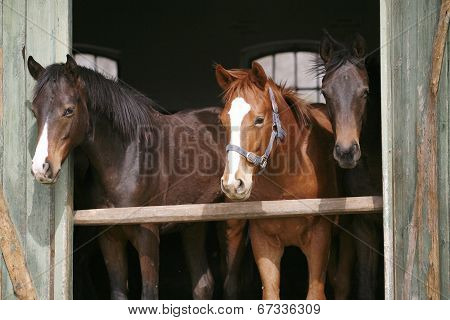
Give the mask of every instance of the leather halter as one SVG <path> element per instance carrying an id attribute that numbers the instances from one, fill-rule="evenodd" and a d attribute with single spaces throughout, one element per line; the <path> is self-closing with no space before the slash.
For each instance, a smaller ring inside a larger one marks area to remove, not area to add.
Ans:
<path id="1" fill-rule="evenodd" d="M 239 146 L 231 144 L 226 145 L 226 149 L 227 153 L 231 151 L 236 152 L 245 158 L 249 162 L 256 166 L 261 168 L 261 171 L 265 169 L 268 160 L 273 147 L 273 144 L 276 139 L 282 140 L 286 135 L 286 131 L 282 128 L 281 121 L 279 115 L 278 108 L 272 88 L 269 87 L 269 93 L 272 106 L 272 131 L 269 143 L 265 150 L 264 155 L 260 156 L 246 150 Z"/>

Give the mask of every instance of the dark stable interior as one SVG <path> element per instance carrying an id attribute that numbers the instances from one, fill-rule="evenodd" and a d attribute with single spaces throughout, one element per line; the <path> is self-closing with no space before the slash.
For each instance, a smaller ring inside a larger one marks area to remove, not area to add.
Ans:
<path id="1" fill-rule="evenodd" d="M 344 1 L 268 0 L 243 0 L 156 1 L 78 0 L 73 2 L 73 41 L 75 50 L 112 57 L 118 61 L 120 79 L 150 97 L 162 106 L 161 111 L 169 113 L 185 109 L 221 105 L 220 90 L 214 76 L 213 63 L 219 63 L 228 68 L 243 67 L 242 50 L 247 47 L 271 42 L 296 39 L 320 41 L 324 27 L 336 38 L 343 40 L 358 32 L 366 39 L 368 52 L 377 60 L 379 55 L 379 1 L 348 0 Z M 109 287 L 107 274 L 99 248 L 96 241 L 90 241 L 98 232 L 97 228 L 76 227 L 74 249 L 74 299 L 109 299 Z M 161 237 L 160 261 L 160 299 L 191 299 L 191 286 L 188 272 L 186 268 L 179 234 L 170 234 Z M 307 290 L 307 268 L 305 258 L 298 248 L 287 248 L 282 261 L 281 282 L 281 297 L 285 299 L 305 299 Z M 242 271 L 242 298 L 259 299 L 262 292 L 257 269 L 249 248 Z M 220 254 L 214 224 L 211 224 L 207 243 L 208 253 L 214 272 L 216 286 L 215 298 L 221 298 Z M 136 251 L 129 245 L 129 299 L 140 299 L 140 273 Z"/>

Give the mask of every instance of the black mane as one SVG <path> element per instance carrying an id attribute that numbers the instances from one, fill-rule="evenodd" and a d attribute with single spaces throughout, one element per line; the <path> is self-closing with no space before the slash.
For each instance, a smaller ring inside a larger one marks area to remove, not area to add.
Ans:
<path id="1" fill-rule="evenodd" d="M 335 49 L 330 60 L 326 64 L 322 59 L 318 59 L 318 61 L 312 69 L 319 70 L 319 76 L 325 75 L 325 73 L 330 73 L 336 70 L 340 67 L 347 62 L 352 64 L 361 69 L 365 67 L 365 59 L 363 58 L 355 57 L 350 46 L 337 41 L 331 38 L 331 41 L 333 41 Z"/>
<path id="2" fill-rule="evenodd" d="M 118 130 L 126 139 L 135 139 L 139 137 L 141 133 L 147 131 L 141 127 L 152 128 L 162 114 L 153 108 L 158 107 L 156 103 L 141 93 L 115 80 L 111 80 L 99 73 L 90 69 L 81 66 L 77 66 L 75 71 L 84 84 L 87 95 L 87 108 L 93 112 L 106 116 L 111 122 L 114 128 Z M 34 92 L 35 96 L 40 93 L 43 88 L 50 85 L 57 89 L 58 82 L 62 77 L 71 78 L 65 73 L 65 64 L 54 64 L 47 67 L 37 81 Z"/>

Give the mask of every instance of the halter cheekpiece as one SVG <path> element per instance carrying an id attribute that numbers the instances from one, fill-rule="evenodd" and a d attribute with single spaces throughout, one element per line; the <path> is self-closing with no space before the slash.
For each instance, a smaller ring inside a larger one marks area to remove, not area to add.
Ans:
<path id="1" fill-rule="evenodd" d="M 261 168 L 261 171 L 265 169 L 268 160 L 273 147 L 273 144 L 276 139 L 282 140 L 286 136 L 286 132 L 282 127 L 277 105 L 274 94 L 271 88 L 269 86 L 269 94 L 272 106 L 272 131 L 269 143 L 265 150 L 264 155 L 260 156 L 246 150 L 239 146 L 231 144 L 226 145 L 226 149 L 227 153 L 231 151 L 236 152 L 245 158 L 249 162 L 256 166 Z"/>

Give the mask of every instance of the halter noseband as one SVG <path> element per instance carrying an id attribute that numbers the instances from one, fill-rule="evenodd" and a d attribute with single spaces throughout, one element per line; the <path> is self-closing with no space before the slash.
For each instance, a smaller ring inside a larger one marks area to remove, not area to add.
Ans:
<path id="1" fill-rule="evenodd" d="M 281 122 L 278 111 L 278 106 L 275 100 L 274 94 L 271 88 L 269 86 L 269 93 L 272 106 L 272 117 L 273 115 L 272 124 L 272 131 L 269 143 L 263 155 L 259 156 L 242 148 L 242 147 L 236 145 L 230 144 L 227 145 L 226 148 L 227 153 L 231 151 L 236 152 L 245 158 L 249 162 L 256 166 L 261 168 L 261 172 L 266 167 L 270 154 L 272 150 L 274 141 L 277 139 L 281 140 L 285 137 L 286 133 L 282 127 Z"/>

